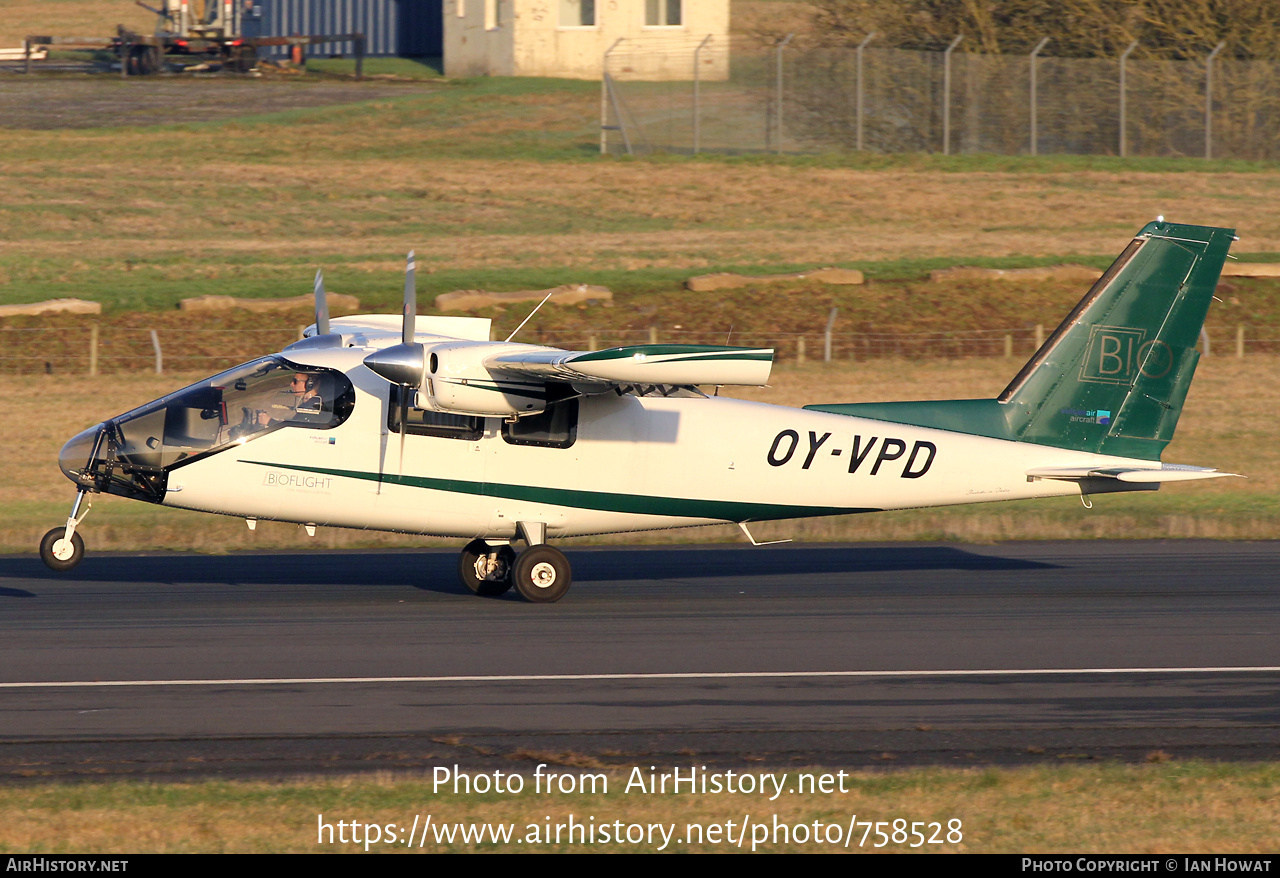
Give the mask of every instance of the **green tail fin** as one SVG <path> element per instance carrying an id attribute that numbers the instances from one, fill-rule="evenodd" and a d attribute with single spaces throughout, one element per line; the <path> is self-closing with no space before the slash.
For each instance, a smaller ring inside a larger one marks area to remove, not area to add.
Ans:
<path id="1" fill-rule="evenodd" d="M 1173 435 L 1199 356 L 1195 347 L 1231 241 L 1235 240 L 1233 230 L 1157 222 L 1146 225 L 997 399 L 806 406 L 812 409 L 1066 448 L 1156 461 Z"/>

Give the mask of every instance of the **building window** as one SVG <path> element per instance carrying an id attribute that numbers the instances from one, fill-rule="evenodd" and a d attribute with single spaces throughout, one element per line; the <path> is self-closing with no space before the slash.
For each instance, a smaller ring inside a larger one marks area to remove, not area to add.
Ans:
<path id="1" fill-rule="evenodd" d="M 486 29 L 494 29 L 501 26 L 501 0 L 485 0 L 485 25 Z"/>
<path id="2" fill-rule="evenodd" d="M 646 0 L 646 8 L 645 26 L 682 26 L 682 15 L 681 0 Z"/>
<path id="3" fill-rule="evenodd" d="M 465 6 L 465 0 L 456 0 L 455 7 L 457 17 L 464 18 L 466 13 Z"/>
<path id="4" fill-rule="evenodd" d="M 560 26 L 569 27 L 587 27 L 596 25 L 595 0 L 560 0 L 560 11 L 559 20 Z"/>

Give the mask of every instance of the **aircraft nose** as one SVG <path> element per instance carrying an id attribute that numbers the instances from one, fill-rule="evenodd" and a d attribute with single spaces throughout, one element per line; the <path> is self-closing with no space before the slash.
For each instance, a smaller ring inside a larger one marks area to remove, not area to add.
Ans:
<path id="1" fill-rule="evenodd" d="M 103 426 L 101 423 L 77 434 L 64 445 L 59 454 L 59 466 L 65 476 L 80 485 L 80 473 L 89 464 L 89 458 L 93 451 L 95 443 Z"/>

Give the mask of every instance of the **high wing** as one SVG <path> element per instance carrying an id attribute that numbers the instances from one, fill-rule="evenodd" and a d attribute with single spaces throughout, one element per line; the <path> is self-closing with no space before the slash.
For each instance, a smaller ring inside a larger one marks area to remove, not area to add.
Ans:
<path id="1" fill-rule="evenodd" d="M 530 349 L 497 353 L 484 359 L 483 364 L 489 371 L 508 373 L 542 380 L 605 385 L 762 385 L 768 382 L 774 353 L 773 349 L 723 346 L 653 344 L 617 347 L 599 351 L 577 352 L 548 349 Z"/>

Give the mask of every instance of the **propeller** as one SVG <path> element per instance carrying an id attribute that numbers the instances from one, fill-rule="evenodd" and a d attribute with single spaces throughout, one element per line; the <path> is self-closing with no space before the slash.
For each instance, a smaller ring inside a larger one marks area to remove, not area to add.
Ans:
<path id="1" fill-rule="evenodd" d="M 403 474 L 403 461 L 405 429 L 410 392 L 420 387 L 425 366 L 425 349 L 423 345 L 414 341 L 416 311 L 415 252 L 410 250 L 407 259 L 402 316 L 402 343 L 373 352 L 363 359 L 364 364 L 372 371 L 400 388 L 400 470 Z"/>
<path id="2" fill-rule="evenodd" d="M 329 313 L 324 286 L 322 270 L 318 269 L 316 273 L 314 284 L 315 310 L 315 322 L 318 335 L 326 335 L 330 333 L 329 320 Z"/>
<path id="3" fill-rule="evenodd" d="M 330 328 L 329 311 L 324 286 L 322 270 L 318 269 L 314 280 L 314 307 L 316 334 L 296 341 L 286 347 L 285 351 L 308 349 L 314 349 L 339 347 L 343 344 L 341 334 L 332 334 Z"/>

